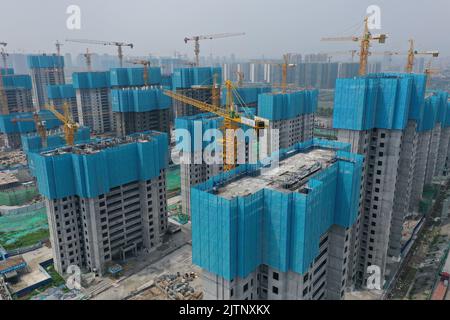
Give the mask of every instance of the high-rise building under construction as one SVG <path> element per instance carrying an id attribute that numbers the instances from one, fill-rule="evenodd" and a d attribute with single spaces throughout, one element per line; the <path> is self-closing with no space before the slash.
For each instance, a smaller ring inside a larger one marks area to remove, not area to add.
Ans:
<path id="1" fill-rule="evenodd" d="M 109 265 L 116 260 L 121 260 L 142 250 L 149 252 L 156 250 L 162 241 L 162 237 L 167 229 L 167 212 L 165 174 L 168 163 L 168 139 L 166 133 L 152 132 L 144 132 L 121 138 L 98 140 L 83 144 L 58 148 L 38 153 L 32 154 L 39 190 L 45 200 L 47 210 L 54 263 L 57 271 L 63 274 L 70 265 L 76 265 L 87 270 L 105 274 Z"/>

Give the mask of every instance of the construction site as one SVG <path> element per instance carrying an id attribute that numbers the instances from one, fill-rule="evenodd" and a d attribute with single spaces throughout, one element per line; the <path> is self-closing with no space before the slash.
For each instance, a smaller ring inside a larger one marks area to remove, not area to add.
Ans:
<path id="1" fill-rule="evenodd" d="M 406 39 L 402 31 L 374 28 L 374 15 L 358 13 L 341 21 L 358 20 L 343 33 L 340 28 L 311 28 L 311 38 L 320 43 L 302 47 L 293 42 L 280 46 L 283 37 L 272 36 L 273 45 L 254 51 L 259 40 L 255 31 L 193 34 L 187 25 L 185 38 L 164 38 L 176 51 L 168 56 L 158 53 L 157 38 L 150 48 L 139 41 L 140 37 L 127 28 L 128 40 L 118 41 L 72 38 L 70 33 L 61 33 L 68 37 L 50 44 L 53 49 L 44 51 L 47 40 L 42 39 L 41 48 L 28 48 L 30 53 L 18 55 L 15 40 L 0 39 L 0 177 L 0 300 L 400 300 L 449 300 L 450 250 L 450 60 L 440 51 L 427 48 L 421 35 Z M 73 272 L 80 276 L 71 284 Z M 333 45 L 340 45 L 343 51 L 335 51 Z"/>

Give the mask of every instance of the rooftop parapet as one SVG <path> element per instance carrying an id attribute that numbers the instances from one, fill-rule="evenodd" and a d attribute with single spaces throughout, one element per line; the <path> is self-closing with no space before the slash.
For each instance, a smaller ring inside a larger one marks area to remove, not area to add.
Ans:
<path id="1" fill-rule="evenodd" d="M 62 147 L 33 154 L 33 161 L 40 193 L 50 199 L 59 199 L 69 196 L 75 196 L 90 198 L 109 192 L 113 187 L 136 181 L 145 181 L 159 176 L 161 170 L 166 168 L 168 164 L 168 139 L 167 134 L 154 131 L 148 131 L 131 135 L 123 138 L 103 139 L 73 146 Z"/>
<path id="2" fill-rule="evenodd" d="M 64 68 L 64 57 L 55 55 L 47 55 L 43 54 L 45 55 L 31 55 L 27 56 L 28 67 L 32 69 L 47 68 Z"/>

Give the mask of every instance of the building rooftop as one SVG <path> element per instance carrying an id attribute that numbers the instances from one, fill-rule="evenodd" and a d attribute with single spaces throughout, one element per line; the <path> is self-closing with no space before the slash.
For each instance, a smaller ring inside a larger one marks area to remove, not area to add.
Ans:
<path id="1" fill-rule="evenodd" d="M 54 149 L 49 151 L 45 151 L 40 154 L 48 157 L 59 155 L 66 154 L 70 153 L 83 155 L 84 154 L 92 154 L 100 152 L 106 149 L 123 145 L 139 142 L 147 142 L 153 140 L 153 138 L 162 134 L 162 133 L 154 131 L 150 131 L 148 132 L 143 132 L 130 135 L 124 137 L 120 137 L 105 139 L 95 139 L 87 143 L 78 144 L 74 146 L 67 146 Z"/>
<path id="2" fill-rule="evenodd" d="M 268 169 L 257 176 L 246 176 L 223 186 L 217 190 L 217 195 L 229 199 L 236 197 L 252 194 L 264 188 L 268 188 L 281 191 L 290 192 L 298 191 L 302 192 L 304 186 L 314 174 L 328 167 L 335 162 L 335 150 L 318 148 L 310 151 L 297 153 L 280 161 L 278 167 Z"/>
<path id="3" fill-rule="evenodd" d="M 11 173 L 4 172 L 0 172 L 0 186 L 8 185 L 11 184 L 18 183 L 19 181 L 15 175 Z"/>

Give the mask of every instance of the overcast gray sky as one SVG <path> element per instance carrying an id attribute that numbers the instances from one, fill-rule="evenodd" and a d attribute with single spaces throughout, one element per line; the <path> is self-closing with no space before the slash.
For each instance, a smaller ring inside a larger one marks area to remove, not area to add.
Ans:
<path id="1" fill-rule="evenodd" d="M 223 0 L 39 0 L 0 0 L 2 15 L 0 22 L 0 41 L 9 42 L 8 51 L 43 52 L 53 52 L 55 39 L 80 38 L 99 40 L 130 41 L 136 45 L 132 52 L 126 49 L 126 53 L 137 55 L 152 53 L 159 55 L 172 55 L 175 50 L 192 55 L 193 45 L 182 42 L 185 36 L 231 32 L 245 32 L 246 36 L 202 41 L 201 46 L 201 55 L 229 55 L 233 53 L 241 57 L 279 57 L 285 52 L 298 52 L 305 53 L 339 51 L 357 48 L 357 43 L 345 42 L 330 43 L 320 41 L 320 37 L 353 35 L 362 20 L 368 6 L 374 4 L 381 8 L 381 32 L 388 33 L 390 37 L 385 46 L 378 45 L 372 50 L 407 50 L 407 38 L 414 37 L 417 48 L 426 50 L 437 49 L 445 55 L 450 55 L 450 0 Z M 81 30 L 74 31 L 66 29 L 66 7 L 72 3 L 81 7 Z M 86 46 L 77 44 L 65 44 L 63 52 L 77 53 L 85 50 Z M 91 51 L 116 53 L 113 47 L 91 46 Z"/>

